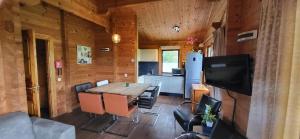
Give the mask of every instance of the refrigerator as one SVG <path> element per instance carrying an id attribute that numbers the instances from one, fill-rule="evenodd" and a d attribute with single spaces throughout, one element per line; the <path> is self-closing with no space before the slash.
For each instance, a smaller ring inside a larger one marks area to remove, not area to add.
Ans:
<path id="1" fill-rule="evenodd" d="M 192 88 L 192 84 L 197 84 L 201 83 L 202 75 L 202 68 L 203 56 L 201 53 L 197 52 L 189 52 L 187 56 L 185 66 L 185 92 L 184 97 L 185 99 L 189 99 L 191 98 Z"/>

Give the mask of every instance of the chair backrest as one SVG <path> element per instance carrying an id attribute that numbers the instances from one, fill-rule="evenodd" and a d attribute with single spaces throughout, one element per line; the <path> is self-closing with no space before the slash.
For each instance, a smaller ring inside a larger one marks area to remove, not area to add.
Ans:
<path id="1" fill-rule="evenodd" d="M 133 105 L 128 105 L 128 100 L 127 96 L 115 94 L 104 93 L 103 96 L 105 108 L 105 111 L 108 113 L 119 116 L 130 117 L 134 111 L 136 107 L 130 107 Z"/>
<path id="2" fill-rule="evenodd" d="M 104 81 L 100 81 L 96 82 L 96 86 L 98 87 L 109 84 L 109 81 L 107 80 L 102 80 Z"/>
<path id="3" fill-rule="evenodd" d="M 196 113 L 203 114 L 205 113 L 206 107 L 205 105 L 210 105 L 212 108 L 212 113 L 216 115 L 218 118 L 218 114 L 221 106 L 221 101 L 218 100 L 214 98 L 210 97 L 206 95 L 203 95 L 198 105 L 197 104 Z"/>
<path id="4" fill-rule="evenodd" d="M 75 85 L 75 92 L 77 93 L 84 92 L 88 89 L 92 88 L 93 86 L 94 85 L 90 82 L 85 82 L 87 83 L 83 83 L 81 84 Z"/>
<path id="5" fill-rule="evenodd" d="M 84 113 L 85 112 L 97 114 L 104 114 L 105 112 L 103 105 L 102 96 L 101 94 L 84 93 L 79 93 L 78 95 L 81 109 Z"/>

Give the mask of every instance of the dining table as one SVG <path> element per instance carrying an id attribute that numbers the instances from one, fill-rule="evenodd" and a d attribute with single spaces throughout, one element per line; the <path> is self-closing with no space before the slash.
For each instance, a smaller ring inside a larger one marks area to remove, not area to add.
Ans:
<path id="1" fill-rule="evenodd" d="M 86 92 L 95 93 L 107 93 L 114 94 L 123 95 L 128 97 L 129 101 L 135 99 L 140 95 L 146 90 L 150 87 L 150 84 L 140 83 L 133 83 L 119 82 L 115 82 L 113 83 L 109 83 L 109 84 L 97 87 L 96 87 L 86 90 Z"/>
<path id="2" fill-rule="evenodd" d="M 107 133 L 124 137 L 128 137 L 128 136 L 133 130 L 136 126 L 133 127 L 128 129 L 127 133 L 122 133 L 111 130 L 109 129 L 113 128 L 114 124 L 116 124 L 118 120 L 118 116 L 124 117 L 128 117 L 128 118 L 135 113 L 136 117 L 134 116 L 133 122 L 138 124 L 138 115 L 136 101 L 141 94 L 145 92 L 150 86 L 150 84 L 138 83 L 137 83 L 116 82 L 112 83 L 111 83 L 97 87 L 96 87 L 86 90 L 86 92 L 91 93 L 98 93 L 102 94 L 105 107 L 105 111 L 113 116 L 113 123 L 104 131 Z"/>

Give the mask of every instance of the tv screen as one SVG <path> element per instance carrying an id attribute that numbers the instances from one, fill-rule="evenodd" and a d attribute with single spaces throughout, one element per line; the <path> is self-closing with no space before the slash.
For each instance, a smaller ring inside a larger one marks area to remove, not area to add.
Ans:
<path id="1" fill-rule="evenodd" d="M 221 88 L 230 90 L 243 94 L 251 96 L 252 94 L 252 88 L 251 67 L 251 63 L 250 56 L 248 55 L 235 55 L 233 56 L 224 56 L 208 57 L 204 58 L 204 67 L 203 65 L 206 82 L 206 84 L 207 84 Z"/>

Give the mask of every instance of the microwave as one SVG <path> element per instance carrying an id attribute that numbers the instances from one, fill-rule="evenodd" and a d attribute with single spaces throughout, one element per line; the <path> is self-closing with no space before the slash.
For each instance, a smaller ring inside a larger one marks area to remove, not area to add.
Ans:
<path id="1" fill-rule="evenodd" d="M 172 71 L 172 75 L 175 76 L 179 76 L 183 75 L 183 69 L 179 68 L 173 68 Z"/>

